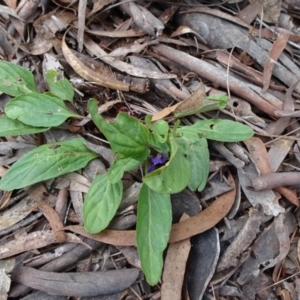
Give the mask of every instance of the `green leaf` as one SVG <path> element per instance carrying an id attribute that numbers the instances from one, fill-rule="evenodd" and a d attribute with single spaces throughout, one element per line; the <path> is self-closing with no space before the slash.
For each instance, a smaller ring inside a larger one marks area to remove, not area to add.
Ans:
<path id="1" fill-rule="evenodd" d="M 93 181 L 91 186 L 85 198 L 85 201 L 83 206 L 84 226 L 87 231 L 91 233 L 97 233 L 101 231 L 106 228 L 114 216 L 120 204 L 122 198 L 123 190 L 122 184 L 121 180 L 115 183 L 111 183 L 108 179 L 107 174 L 99 174 Z"/>
<path id="2" fill-rule="evenodd" d="M 207 139 L 219 141 L 224 142 L 233 142 L 242 141 L 247 139 L 253 136 L 254 132 L 250 127 L 240 123 L 229 120 L 215 119 L 211 119 L 207 120 L 201 120 L 190 126 L 186 126 L 178 129 L 177 132 L 179 134 L 187 130 L 198 134 L 203 137 Z"/>
<path id="3" fill-rule="evenodd" d="M 158 152 L 163 151 L 166 153 L 169 153 L 170 151 L 170 146 L 168 141 L 164 143 L 161 143 L 158 141 L 157 140 L 154 134 L 155 133 L 150 132 L 150 134 L 147 142 L 149 146 L 157 150 Z"/>
<path id="4" fill-rule="evenodd" d="M 57 71 L 53 70 L 49 70 L 46 75 L 46 80 L 51 92 L 63 100 L 68 100 L 72 102 L 73 102 L 74 94 L 74 89 L 71 83 L 66 79 L 58 79 L 59 74 Z"/>
<path id="5" fill-rule="evenodd" d="M 20 121 L 11 119 L 9 118 L 5 115 L 0 115 L 0 137 L 13 136 L 38 133 L 43 132 L 49 129 L 49 127 L 36 127 L 30 126 L 25 124 Z"/>
<path id="6" fill-rule="evenodd" d="M 141 261 L 142 269 L 146 277 L 147 282 L 151 285 L 155 285 L 160 280 L 163 264 L 163 252 L 167 245 L 171 228 L 172 218 L 171 203 L 169 194 L 159 194 L 152 190 L 143 183 L 139 196 L 137 214 L 137 222 L 136 235 L 138 253 Z"/>
<path id="7" fill-rule="evenodd" d="M 154 135 L 156 140 L 160 143 L 164 143 L 167 141 L 168 137 L 169 127 L 168 123 L 164 120 L 159 120 L 153 123 L 151 123 L 151 121 L 152 117 L 148 115 L 145 118 L 145 122 L 148 128 L 152 131 Z"/>
<path id="8" fill-rule="evenodd" d="M 179 192 L 183 190 L 187 185 L 190 179 L 191 175 L 191 171 L 189 162 L 186 158 L 184 153 L 181 147 L 178 147 L 178 145 L 172 136 L 169 139 L 171 147 L 171 156 L 168 162 L 162 167 L 152 172 L 147 174 L 143 179 L 144 183 L 150 188 L 158 193 L 166 193 L 170 194 Z"/>
<path id="9" fill-rule="evenodd" d="M 4 177 L 0 180 L 0 189 L 7 191 L 22 188 L 35 183 L 57 177 L 64 174 L 78 170 L 86 166 L 89 161 L 97 157 L 97 155 L 87 148 L 84 144 L 84 139 L 80 138 L 75 138 L 75 139 L 43 145 L 29 152 L 20 158 L 8 171 Z"/>
<path id="10" fill-rule="evenodd" d="M 193 191 L 202 191 L 206 184 L 209 172 L 209 153 L 207 141 L 205 138 L 201 138 L 196 134 L 191 134 L 188 132 L 183 135 L 183 136 L 176 139 L 179 144 L 183 147 L 184 151 L 187 156 L 186 157 L 189 162 L 191 170 L 191 176 L 190 180 L 188 184 L 188 188 Z"/>
<path id="11" fill-rule="evenodd" d="M 108 176 L 110 183 L 114 183 L 120 180 L 123 176 L 124 172 L 133 170 L 139 167 L 148 156 L 150 151 L 147 148 L 146 151 L 142 153 L 136 157 L 125 157 L 118 153 L 114 161 L 110 167 L 108 171 Z"/>
<path id="12" fill-rule="evenodd" d="M 140 154 L 145 152 L 147 148 L 147 142 L 149 135 L 149 130 L 141 122 L 136 119 L 131 117 L 126 114 L 121 112 L 114 121 L 113 123 L 106 122 L 102 116 L 98 115 L 97 108 L 97 102 L 95 99 L 91 99 L 88 104 L 88 109 L 91 115 L 93 120 L 98 128 L 105 136 L 110 143 L 110 145 L 113 151 L 121 154 L 128 157 L 134 157 Z"/>
<path id="13" fill-rule="evenodd" d="M 70 112 L 62 101 L 56 97 L 51 96 L 46 94 L 35 93 L 31 93 L 18 96 L 15 98 L 9 101 L 5 108 L 5 111 L 8 117 L 12 119 L 17 119 L 24 123 L 28 125 L 42 127 L 48 127 L 57 126 L 63 123 L 67 118 L 74 117 L 81 117 L 74 113 Z"/>
<path id="14" fill-rule="evenodd" d="M 0 60 L 0 91 L 12 96 L 16 96 L 27 93 L 32 92 L 37 92 L 35 85 L 34 77 L 31 72 L 12 63 Z"/>

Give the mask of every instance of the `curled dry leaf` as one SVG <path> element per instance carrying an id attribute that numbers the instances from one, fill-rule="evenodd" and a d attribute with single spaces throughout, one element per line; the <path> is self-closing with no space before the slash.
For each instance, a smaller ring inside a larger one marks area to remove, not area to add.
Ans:
<path id="1" fill-rule="evenodd" d="M 126 73 L 130 75 L 143 78 L 164 79 L 169 79 L 176 78 L 176 75 L 170 74 L 165 74 L 159 71 L 154 71 L 136 67 L 132 65 L 115 58 L 108 54 L 97 44 L 90 38 L 86 34 L 85 39 L 85 45 L 89 50 L 93 54 L 104 62 L 108 64 L 118 70 Z M 156 42 L 151 42 L 153 43 L 148 43 L 148 45 L 152 44 L 156 44 Z M 116 49 L 116 50 L 118 54 L 118 49 Z M 140 45 L 141 47 L 144 45 Z"/>
<path id="2" fill-rule="evenodd" d="M 172 106 L 168 107 L 165 108 L 156 114 L 152 117 L 152 122 L 162 119 L 172 113 L 179 113 L 182 115 L 180 116 L 189 115 L 195 113 L 201 106 L 206 98 L 205 87 L 203 83 L 200 83 L 199 87 L 190 96 L 184 100 Z"/>
<path id="3" fill-rule="evenodd" d="M 41 210 L 46 218 L 49 222 L 52 229 L 55 235 L 58 242 L 65 242 L 67 237 L 66 238 L 66 234 L 63 230 L 63 224 L 58 214 L 52 207 L 47 204 L 43 202 L 39 204 L 40 211 Z"/>
<path id="4" fill-rule="evenodd" d="M 268 89 L 275 64 L 281 54 L 285 48 L 289 38 L 289 34 L 285 33 L 286 32 L 281 32 L 278 37 L 277 39 L 272 46 L 272 47 L 269 54 L 264 66 L 263 77 L 263 90 L 261 91 L 265 92 Z"/>
<path id="5" fill-rule="evenodd" d="M 62 45 L 62 50 L 65 57 L 68 62 L 77 73 L 85 79 L 105 87 L 117 90 L 124 91 L 128 91 L 130 90 L 130 86 L 128 83 L 122 82 L 105 77 L 97 73 L 91 69 L 89 68 L 78 59 L 72 52 L 68 47 L 63 38 Z"/>

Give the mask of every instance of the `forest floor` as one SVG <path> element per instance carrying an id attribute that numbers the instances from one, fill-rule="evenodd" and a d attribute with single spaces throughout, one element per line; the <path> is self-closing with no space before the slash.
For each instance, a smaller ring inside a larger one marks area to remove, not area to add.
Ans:
<path id="1" fill-rule="evenodd" d="M 300 2 L 272 0 L 242 1 L 189 1 L 37 0 L 28 1 L 2 0 L 0 7 L 0 93 L 0 189 L 0 288 L 0 299 L 104 299 L 108 300 L 151 299 L 177 300 L 184 299 L 254 299 L 300 299 L 300 235 L 299 231 L 300 141 L 299 119 L 300 113 L 300 37 L 299 32 Z M 175 129 L 190 128 L 195 124 L 204 124 L 191 139 L 182 157 L 177 149 L 183 149 Z M 143 130 L 153 132 L 157 145 L 140 160 L 139 140 Z M 129 146 L 134 159 L 128 162 L 122 149 Z M 110 123 L 120 115 L 126 123 Z M 162 204 L 171 202 L 169 216 Z M 151 201 L 146 206 L 141 204 L 146 194 Z M 64 113 L 56 113 L 53 105 L 58 105 Z M 119 163 L 119 174 L 115 165 L 120 156 L 124 161 Z M 131 140 L 119 140 L 127 132 Z M 111 169 L 120 177 L 115 183 Z M 57 155 L 54 159 L 48 152 L 54 150 Z M 122 203 L 112 204 L 117 198 Z"/>

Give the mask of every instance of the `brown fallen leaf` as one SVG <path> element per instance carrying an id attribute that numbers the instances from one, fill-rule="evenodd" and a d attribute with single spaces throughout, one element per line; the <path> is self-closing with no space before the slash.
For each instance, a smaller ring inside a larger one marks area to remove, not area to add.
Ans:
<path id="1" fill-rule="evenodd" d="M 164 108 L 164 109 L 160 111 L 152 117 L 152 122 L 162 119 L 172 113 L 179 113 L 183 116 L 192 114 L 196 112 L 201 106 L 206 98 L 205 87 L 203 83 L 200 83 L 199 87 L 190 96 L 184 100 L 172 106 Z"/>
<path id="2" fill-rule="evenodd" d="M 9 192 L 4 192 L 4 193 L 0 200 L 0 209 L 4 208 L 7 204 L 11 198 L 12 193 L 14 192 L 12 191 L 7 191 Z"/>
<path id="3" fill-rule="evenodd" d="M 228 181 L 233 188 L 231 191 L 225 193 L 219 197 L 209 206 L 205 210 L 194 216 L 177 224 L 173 224 L 170 235 L 169 242 L 172 243 L 187 239 L 194 235 L 201 233 L 211 228 L 224 218 L 230 210 L 234 202 L 236 192 L 234 180 L 230 174 Z M 136 246 L 136 230 L 131 230 L 120 231 L 116 230 L 104 230 L 97 234 L 91 234 L 85 231 L 84 226 L 75 225 L 65 226 L 65 230 L 69 230 L 73 232 L 98 241 L 113 245 L 130 246 Z"/>
<path id="4" fill-rule="evenodd" d="M 264 67 L 263 76 L 263 87 L 262 91 L 264 92 L 268 89 L 275 64 L 281 54 L 285 48 L 287 43 L 289 39 L 289 34 L 285 33 L 286 32 L 281 32 L 278 37 L 276 41 L 274 43 L 270 51 L 268 58 L 265 63 Z"/>
<path id="5" fill-rule="evenodd" d="M 89 18 L 90 17 L 94 14 L 99 11 L 105 6 L 113 2 L 113 0 L 103 0 L 99 1 L 94 1 L 93 3 L 93 7 L 92 11 L 89 12 L 87 17 Z"/>
<path id="6" fill-rule="evenodd" d="M 65 232 L 63 230 L 63 224 L 58 214 L 51 206 L 44 202 L 43 202 L 39 204 L 39 208 L 43 213 L 46 218 L 49 222 L 52 229 L 56 237 L 56 238 L 60 243 L 65 242 L 67 237 L 66 236 Z"/>
<path id="7" fill-rule="evenodd" d="M 3 230 L 12 226 L 19 222 L 25 218 L 31 213 L 33 208 L 37 206 L 41 201 L 45 201 L 47 203 L 53 203 L 56 201 L 56 197 L 51 194 L 46 194 L 46 188 L 41 185 L 36 185 L 35 187 L 28 190 L 29 197 L 25 197 L 16 204 L 10 207 L 1 213 L 0 222 L 0 230 Z"/>
<path id="8" fill-rule="evenodd" d="M 128 74 L 134 76 L 143 78 L 162 79 L 169 79 L 176 78 L 176 75 L 163 73 L 160 70 L 156 71 L 149 70 L 142 68 L 136 67 L 128 63 L 122 61 L 111 56 L 111 54 L 107 54 L 101 47 L 90 38 L 86 34 L 84 38 L 86 48 L 94 55 L 117 70 Z M 156 44 L 156 41 L 146 43 L 147 45 Z M 114 54 L 114 52 L 111 53 Z"/>
<path id="9" fill-rule="evenodd" d="M 170 37 L 173 38 L 171 37 L 176 37 L 181 35 L 191 33 L 197 36 L 206 44 L 205 40 L 195 31 L 190 28 L 191 27 L 185 26 L 181 26 L 179 27 L 178 27 L 176 31 L 174 31 Z"/>
<path id="10" fill-rule="evenodd" d="M 190 250 L 191 246 L 190 240 L 186 239 L 178 242 L 173 243 L 169 246 L 164 264 L 163 281 L 161 289 L 161 295 L 162 299 L 166 299 L 179 300 L 181 299 L 181 292 L 184 279 L 186 264 Z M 184 214 L 180 220 L 188 219 L 188 215 Z"/>
<path id="11" fill-rule="evenodd" d="M 259 170 L 262 175 L 268 174 L 273 172 L 272 166 L 270 161 L 269 158 L 265 145 L 260 138 L 254 137 L 253 137 L 243 142 L 246 144 L 252 158 L 256 164 Z M 285 197 L 292 203 L 298 207 L 299 205 L 299 201 L 297 197 L 296 191 L 287 188 L 282 186 L 283 187 L 278 187 L 274 189 L 277 191 Z"/>
<path id="12" fill-rule="evenodd" d="M 8 242 L 2 245 L 0 249 L 0 259 L 6 258 L 23 252 L 33 250 L 44 247 L 53 243 L 57 243 L 59 242 L 56 237 L 53 231 L 48 230 L 39 231 L 33 232 L 27 235 L 23 235 L 16 239 Z M 78 243 L 82 243 L 81 239 L 74 235 L 67 232 L 67 237 L 66 241 Z"/>
<path id="13" fill-rule="evenodd" d="M 97 73 L 91 69 L 89 68 L 76 57 L 68 47 L 66 43 L 64 38 L 62 41 L 62 50 L 65 57 L 68 62 L 71 66 L 80 76 L 89 81 L 94 82 L 102 86 L 113 89 L 123 91 L 129 91 L 130 87 L 129 83 L 122 82 L 105 77 Z"/>
<path id="14" fill-rule="evenodd" d="M 252 23 L 257 16 L 258 13 L 261 12 L 263 5 L 264 0 L 255 0 L 239 12 L 236 16 L 245 22 L 249 25 Z"/>
<path id="15" fill-rule="evenodd" d="M 8 7 L 13 8 L 11 9 L 15 9 L 17 5 L 17 0 L 4 0 L 4 1 Z"/>

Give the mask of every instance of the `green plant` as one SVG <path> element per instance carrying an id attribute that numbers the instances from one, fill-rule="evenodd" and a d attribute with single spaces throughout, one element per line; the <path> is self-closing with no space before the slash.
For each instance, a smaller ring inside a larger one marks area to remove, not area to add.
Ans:
<path id="1" fill-rule="evenodd" d="M 164 120 L 152 122 L 150 116 L 146 116 L 144 123 L 121 111 L 111 124 L 97 113 L 97 100 L 91 99 L 88 104 L 88 109 L 95 124 L 109 142 L 111 149 L 116 153 L 115 158 L 106 174 L 100 174 L 94 179 L 85 199 L 83 208 L 85 229 L 91 233 L 97 233 L 106 228 L 114 216 L 121 202 L 123 189 L 122 180 L 124 172 L 131 171 L 141 167 L 143 171 L 143 183 L 139 195 L 137 213 L 137 246 L 144 273 L 149 284 L 155 284 L 159 281 L 163 264 L 162 254 L 167 245 L 172 221 L 170 195 L 181 191 L 187 187 L 193 191 L 202 191 L 205 186 L 209 171 L 209 153 L 207 140 L 230 142 L 242 141 L 253 136 L 252 128 L 239 123 L 222 119 L 201 120 L 190 126 L 180 126 L 178 119 L 173 126 Z M 71 98 L 73 91 L 68 81 L 56 81 L 53 72 L 46 77 L 51 93 L 37 94 L 31 73 L 17 66 L 9 64 L 15 73 L 8 79 L 4 73 L 8 63 L 0 61 L 0 90 L 15 97 L 7 105 L 5 109 L 6 115 L 0 116 L 0 136 L 41 132 L 60 124 L 70 117 L 81 117 L 68 110 L 63 101 Z M 97 156 L 84 145 L 84 140 L 79 137 L 73 140 L 43 145 L 29 152 L 17 161 L 0 181 L 0 189 L 10 190 L 24 187 L 34 183 L 56 177 L 63 174 L 80 169 Z M 223 96 L 216 105 L 221 106 L 226 102 Z M 216 108 L 215 104 L 210 104 L 209 108 Z M 35 118 L 30 114 L 34 108 Z"/>

